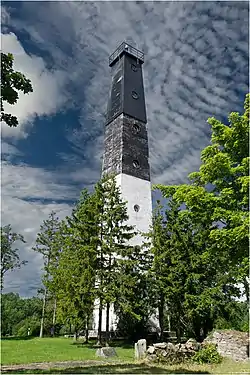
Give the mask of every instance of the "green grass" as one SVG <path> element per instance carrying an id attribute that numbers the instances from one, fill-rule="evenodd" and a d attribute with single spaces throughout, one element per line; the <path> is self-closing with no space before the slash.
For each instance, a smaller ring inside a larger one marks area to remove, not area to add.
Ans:
<path id="1" fill-rule="evenodd" d="M 250 373 L 250 363 L 238 363 L 228 360 L 224 360 L 220 365 L 205 365 L 185 364 L 170 366 L 162 366 L 155 364 L 148 364 L 134 360 L 134 348 L 128 346 L 116 347 L 118 358 L 107 360 L 99 359 L 95 357 L 96 348 L 94 348 L 90 345 L 74 345 L 72 339 L 62 338 L 48 338 L 16 339 L 12 338 L 1 340 L 2 352 L 1 361 L 2 365 L 22 364 L 30 364 L 36 362 L 50 362 L 73 361 L 87 361 L 80 367 L 73 367 L 73 364 L 68 364 L 68 368 L 59 368 L 52 365 L 50 369 L 10 369 L 5 373 L 26 373 L 33 374 L 38 373 L 71 374 L 141 374 L 214 374 L 237 373 Z"/>
<path id="2" fill-rule="evenodd" d="M 17 339 L 11 338 L 13 339 L 1 339 L 1 365 L 22 364 L 26 364 L 36 362 L 74 361 L 95 360 L 99 360 L 95 355 L 96 349 L 89 345 L 80 344 L 78 345 L 73 344 L 72 339 L 64 338 L 47 338 Z M 128 361 L 133 359 L 134 355 L 134 351 L 132 347 L 117 347 L 116 350 L 118 357 Z"/>

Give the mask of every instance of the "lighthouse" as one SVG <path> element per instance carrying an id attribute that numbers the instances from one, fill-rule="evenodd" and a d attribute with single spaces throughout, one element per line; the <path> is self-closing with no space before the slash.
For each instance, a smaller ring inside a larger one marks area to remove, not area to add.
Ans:
<path id="1" fill-rule="evenodd" d="M 146 111 L 143 78 L 142 66 L 144 62 L 144 54 L 140 51 L 125 42 L 123 42 L 109 58 L 109 65 L 111 69 L 112 82 L 109 96 L 105 128 L 104 147 L 103 164 L 102 173 L 115 174 L 117 183 L 120 189 L 123 200 L 127 201 L 127 210 L 129 218 L 128 225 L 133 225 L 139 234 L 130 241 L 132 245 L 141 245 L 143 240 L 141 233 L 149 232 L 152 221 L 152 203 L 149 160 L 149 155 Z"/>
<path id="2" fill-rule="evenodd" d="M 140 51 L 125 42 L 123 42 L 114 52 L 109 59 L 112 81 L 108 101 L 104 138 L 104 148 L 102 174 L 114 174 L 121 193 L 122 199 L 127 202 L 127 211 L 129 218 L 127 224 L 134 226 L 135 230 L 138 234 L 130 241 L 131 246 L 140 245 L 145 241 L 142 233 L 148 233 L 152 222 L 152 203 L 148 143 L 147 122 L 143 78 L 142 66 L 144 62 L 144 54 Z M 110 330 L 116 330 L 116 317 L 112 306 L 110 306 Z M 95 307 L 94 314 L 94 322 L 95 328 L 97 328 L 98 316 L 98 306 Z M 106 311 L 103 309 L 102 330 L 105 331 Z"/>

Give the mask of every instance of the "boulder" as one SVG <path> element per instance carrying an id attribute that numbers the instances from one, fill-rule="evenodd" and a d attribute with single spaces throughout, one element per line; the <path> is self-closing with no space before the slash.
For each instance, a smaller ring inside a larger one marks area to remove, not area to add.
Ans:
<path id="1" fill-rule="evenodd" d="M 185 343 L 186 348 L 196 351 L 199 350 L 200 346 L 200 345 L 195 339 L 191 338 Z"/>
<path id="2" fill-rule="evenodd" d="M 155 352 L 155 347 L 153 346 L 149 346 L 147 350 L 147 353 L 150 354 L 154 354 Z"/>
<path id="3" fill-rule="evenodd" d="M 151 354 L 147 356 L 146 359 L 151 362 L 157 362 L 158 360 L 158 358 L 156 354 Z"/>
<path id="4" fill-rule="evenodd" d="M 118 356 L 117 355 L 117 354 L 114 348 L 112 347 L 100 347 L 102 348 L 98 348 L 96 352 L 96 356 L 101 357 L 107 358 L 112 357 Z"/>
<path id="5" fill-rule="evenodd" d="M 154 347 L 158 349 L 165 349 L 166 348 L 168 344 L 165 342 L 161 343 L 157 343 L 153 344 Z"/>

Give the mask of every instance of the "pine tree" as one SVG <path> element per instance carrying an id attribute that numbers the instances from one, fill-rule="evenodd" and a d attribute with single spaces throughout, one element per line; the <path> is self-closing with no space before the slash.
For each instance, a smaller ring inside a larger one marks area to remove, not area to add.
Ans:
<path id="1" fill-rule="evenodd" d="M 99 345 L 102 341 L 101 333 L 102 321 L 102 311 L 104 306 L 106 306 L 106 343 L 108 346 L 109 338 L 109 317 L 110 305 L 115 302 L 118 298 L 119 293 L 118 288 L 118 282 L 120 275 L 120 265 L 123 259 L 127 257 L 131 251 L 131 247 L 129 242 L 135 234 L 134 228 L 126 223 L 128 219 L 126 203 L 122 199 L 121 194 L 114 175 L 106 175 L 96 185 L 94 194 L 96 198 L 99 209 L 98 226 L 100 230 L 99 237 L 97 273 L 96 278 L 96 285 L 99 304 L 98 340 Z"/>
<path id="2" fill-rule="evenodd" d="M 95 278 L 97 263 L 98 228 L 96 224 L 97 213 L 96 206 L 95 197 L 84 190 L 81 194 L 79 201 L 72 213 L 71 217 L 67 217 L 65 221 L 61 224 L 61 229 L 58 233 L 58 240 L 61 250 L 59 256 L 58 265 L 52 270 L 54 287 L 57 291 L 58 312 L 62 321 L 71 323 L 75 328 L 75 337 L 78 337 L 80 330 L 85 329 L 85 333 L 86 341 L 88 341 L 88 332 L 89 322 L 92 315 L 95 296 Z"/>

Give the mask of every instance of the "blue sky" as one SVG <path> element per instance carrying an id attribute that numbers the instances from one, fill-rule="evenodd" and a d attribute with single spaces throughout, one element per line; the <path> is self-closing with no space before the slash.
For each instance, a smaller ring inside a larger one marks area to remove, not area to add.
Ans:
<path id="1" fill-rule="evenodd" d="M 249 19 L 247 2 L 65 2 L 8 2 L 2 2 L 2 49 L 6 52 L 12 52 L 15 57 L 15 67 L 32 80 L 34 93 L 20 97 L 19 103 L 10 110 L 18 116 L 20 124 L 15 130 L 2 124 L 2 225 L 10 223 L 15 231 L 23 234 L 27 242 L 24 246 L 20 246 L 21 257 L 29 261 L 28 265 L 17 271 L 11 272 L 5 279 L 5 292 L 18 292 L 23 296 L 34 296 L 41 283 L 42 258 L 31 250 L 41 223 L 55 209 L 61 218 L 70 213 L 73 205 L 83 188 L 93 186 L 100 176 L 103 147 L 103 128 L 110 81 L 108 57 L 122 41 L 126 40 L 145 52 L 144 79 L 148 122 L 152 183 L 174 184 L 186 182 L 188 173 L 197 170 L 200 164 L 200 151 L 209 144 L 210 128 L 206 121 L 208 117 L 213 116 L 225 121 L 231 111 L 242 111 L 244 97 L 248 90 L 248 41 Z"/>

